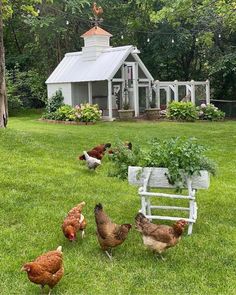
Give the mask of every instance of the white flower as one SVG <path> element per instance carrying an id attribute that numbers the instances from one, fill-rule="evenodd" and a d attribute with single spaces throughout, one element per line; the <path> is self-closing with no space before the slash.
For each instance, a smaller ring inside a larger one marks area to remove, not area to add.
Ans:
<path id="1" fill-rule="evenodd" d="M 202 108 L 206 108 L 206 104 L 202 103 L 200 107 Z"/>
<path id="2" fill-rule="evenodd" d="M 203 111 L 199 111 L 199 116 L 203 115 L 205 113 Z"/>

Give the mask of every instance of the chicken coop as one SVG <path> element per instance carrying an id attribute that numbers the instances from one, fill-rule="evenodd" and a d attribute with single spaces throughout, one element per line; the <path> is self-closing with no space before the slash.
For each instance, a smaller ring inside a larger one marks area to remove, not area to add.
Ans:
<path id="1" fill-rule="evenodd" d="M 84 46 L 80 52 L 67 53 L 59 64 L 46 81 L 47 86 L 48 98 L 55 94 L 56 91 L 60 89 L 64 97 L 64 103 L 74 106 L 79 104 L 88 102 L 92 104 L 98 104 L 103 113 L 103 117 L 112 120 L 118 116 L 118 110 L 123 109 L 124 104 L 128 102 L 129 108 L 134 109 L 136 118 L 149 104 L 150 98 L 152 96 L 152 84 L 154 80 L 152 76 L 138 55 L 140 53 L 137 48 L 131 45 L 116 47 L 111 47 L 110 42 L 111 34 L 98 26 L 95 26 L 81 36 L 84 40 Z"/>

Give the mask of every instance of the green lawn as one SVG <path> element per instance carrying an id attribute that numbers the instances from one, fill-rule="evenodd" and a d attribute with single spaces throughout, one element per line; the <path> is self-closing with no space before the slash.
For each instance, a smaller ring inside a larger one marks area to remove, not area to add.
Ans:
<path id="1" fill-rule="evenodd" d="M 122 122 L 102 123 L 92 126 L 72 126 L 48 124 L 36 120 L 38 115 L 11 117 L 7 130 L 0 130 L 0 203 L 1 218 L 0 223 L 1 236 L 0 243 L 0 293 L 4 295 L 13 294 L 40 294 L 40 287 L 29 282 L 26 274 L 19 272 L 22 264 L 33 259 L 42 253 L 62 245 L 64 254 L 65 276 L 53 290 L 53 294 L 87 294 L 227 294 L 236 294 L 236 264 L 235 260 L 236 248 L 236 122 L 212 123 L 132 122 L 128 123 Z M 210 189 L 197 192 L 198 209 L 198 222 L 194 227 L 192 236 L 184 236 L 180 244 L 166 253 L 166 261 L 159 260 L 150 252 L 144 249 L 140 235 L 133 229 L 124 244 L 114 250 L 114 260 L 112 264 L 101 251 L 96 240 L 93 207 L 98 202 L 103 203 L 105 210 L 116 223 L 134 223 L 134 217 L 141 206 L 136 188 L 123 181 L 107 176 L 110 163 L 106 158 L 95 173 L 88 171 L 84 164 L 75 158 L 84 150 L 104 142 L 115 142 L 117 137 L 144 145 L 152 137 L 165 138 L 178 135 L 198 137 L 200 143 L 209 146 L 208 155 L 219 164 L 219 175 L 211 180 Z M 87 204 L 83 212 L 88 221 L 85 240 L 70 244 L 64 237 L 61 230 L 61 224 L 68 210 L 84 199 Z"/>

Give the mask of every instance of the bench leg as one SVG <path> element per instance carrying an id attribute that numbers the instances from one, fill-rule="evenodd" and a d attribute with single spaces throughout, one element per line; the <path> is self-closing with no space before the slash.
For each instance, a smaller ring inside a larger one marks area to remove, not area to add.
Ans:
<path id="1" fill-rule="evenodd" d="M 152 214 L 151 215 L 151 210 L 150 206 L 151 206 L 150 202 L 150 198 L 148 198 L 146 199 L 147 209 L 147 213 L 150 217 Z M 152 219 L 148 219 L 151 221 L 152 221 Z"/>
<path id="2" fill-rule="evenodd" d="M 142 196 L 141 199 L 141 212 L 146 216 L 147 215 L 146 212 L 146 201 L 144 196 Z"/>
<path id="3" fill-rule="evenodd" d="M 194 223 L 189 223 L 188 228 L 188 235 L 191 235 L 192 234 L 193 224 Z"/>
<path id="4" fill-rule="evenodd" d="M 195 204 L 194 200 L 190 200 L 189 203 L 189 219 L 194 220 L 195 220 Z M 188 231 L 188 235 L 191 235 L 192 233 L 193 226 L 193 222 L 189 222 Z"/>

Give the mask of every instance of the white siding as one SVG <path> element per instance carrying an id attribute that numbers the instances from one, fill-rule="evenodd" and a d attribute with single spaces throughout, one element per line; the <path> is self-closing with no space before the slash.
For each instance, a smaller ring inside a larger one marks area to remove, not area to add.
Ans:
<path id="1" fill-rule="evenodd" d="M 67 104 L 71 105 L 72 103 L 71 83 L 58 83 L 54 84 L 48 84 L 47 86 L 48 98 L 52 97 L 56 92 L 57 90 L 61 90 L 64 98 L 64 103 Z"/>

